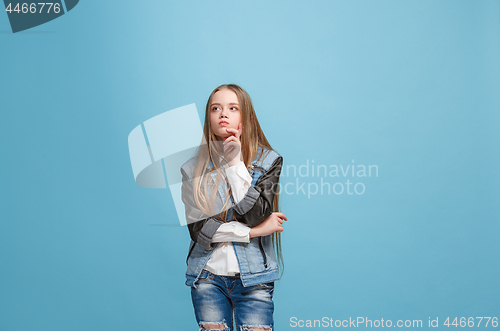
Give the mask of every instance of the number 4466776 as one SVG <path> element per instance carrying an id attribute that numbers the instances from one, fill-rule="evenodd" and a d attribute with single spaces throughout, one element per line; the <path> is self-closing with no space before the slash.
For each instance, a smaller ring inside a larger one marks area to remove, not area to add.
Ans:
<path id="1" fill-rule="evenodd" d="M 14 12 L 21 13 L 40 13 L 44 12 L 44 8 L 45 6 L 46 13 L 50 13 L 51 9 L 55 13 L 59 13 L 61 9 L 60 7 L 60 3 L 21 3 L 23 4 L 17 3 L 13 9 L 10 2 L 6 8 L 6 11 L 10 13 Z"/>
<path id="2" fill-rule="evenodd" d="M 479 327 L 480 325 L 484 318 L 484 321 L 483 326 L 487 328 L 490 324 L 493 328 L 498 326 L 498 318 L 496 317 L 490 318 L 492 317 L 469 317 L 468 319 L 465 317 L 461 317 L 459 320 L 457 316 L 450 324 L 450 318 L 449 316 L 443 324 L 449 327 L 452 326 L 459 327 L 457 326 L 464 327 L 475 327 L 473 326 Z M 491 319 L 491 324 L 490 322 Z"/>

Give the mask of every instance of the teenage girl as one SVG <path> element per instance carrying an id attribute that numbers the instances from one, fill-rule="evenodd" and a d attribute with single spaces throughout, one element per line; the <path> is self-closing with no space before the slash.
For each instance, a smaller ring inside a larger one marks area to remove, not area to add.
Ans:
<path id="1" fill-rule="evenodd" d="M 204 141 L 198 149 L 196 155 L 181 167 L 182 182 L 182 199 L 186 208 L 186 219 L 191 240 L 187 258 L 186 285 L 191 286 L 191 295 L 195 314 L 200 330 L 233 330 L 233 320 L 238 330 L 274 330 L 273 314 L 274 310 L 273 296 L 274 282 L 279 279 L 278 260 L 282 263 L 281 236 L 283 220 L 287 220 L 286 216 L 278 211 L 279 180 L 283 159 L 269 144 L 259 124 L 249 95 L 237 84 L 220 85 L 211 93 L 206 106 L 204 129 Z"/>

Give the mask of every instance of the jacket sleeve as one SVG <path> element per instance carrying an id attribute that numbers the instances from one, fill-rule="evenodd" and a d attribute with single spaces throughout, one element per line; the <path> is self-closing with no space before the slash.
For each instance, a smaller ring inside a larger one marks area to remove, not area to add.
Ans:
<path id="1" fill-rule="evenodd" d="M 203 218 L 204 214 L 201 210 L 198 209 L 194 200 L 194 194 L 192 182 L 188 177 L 183 169 L 181 167 L 182 179 L 181 194 L 182 200 L 185 206 L 186 223 L 192 240 L 206 250 L 210 250 L 216 246 L 216 242 L 212 243 L 212 238 L 216 231 L 223 223 L 223 222 L 213 217 Z"/>
<path id="2" fill-rule="evenodd" d="M 266 218 L 272 214 L 273 206 L 273 202 L 277 188 L 277 185 L 282 167 L 283 159 L 280 155 L 274 161 L 269 169 L 259 177 L 254 186 L 251 186 L 248 190 L 244 198 L 239 203 L 234 206 L 234 210 L 238 216 L 237 219 L 248 226 L 253 227 L 259 224 Z"/>

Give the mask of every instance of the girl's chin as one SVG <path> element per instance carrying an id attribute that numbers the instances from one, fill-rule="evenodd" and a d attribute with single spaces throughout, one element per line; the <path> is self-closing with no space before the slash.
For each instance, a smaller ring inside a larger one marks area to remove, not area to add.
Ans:
<path id="1" fill-rule="evenodd" d="M 225 131 L 225 128 L 223 132 L 222 131 L 218 133 L 215 134 L 218 139 L 221 140 L 221 139 L 223 140 L 229 136 L 231 135 Z"/>
<path id="2" fill-rule="evenodd" d="M 225 140 L 229 135 L 230 134 L 222 135 L 216 134 L 216 138 L 219 140 Z"/>

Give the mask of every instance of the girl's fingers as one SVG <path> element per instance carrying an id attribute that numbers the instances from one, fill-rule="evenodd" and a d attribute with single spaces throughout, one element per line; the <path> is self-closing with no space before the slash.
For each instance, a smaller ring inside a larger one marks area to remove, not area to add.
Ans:
<path id="1" fill-rule="evenodd" d="M 236 135 L 238 139 L 240 138 L 242 131 L 242 125 L 241 121 L 238 125 L 237 133 Z"/>
<path id="2" fill-rule="evenodd" d="M 226 131 L 229 133 L 237 134 L 235 133 L 239 132 L 235 129 L 231 128 L 226 128 Z"/>
<path id="3" fill-rule="evenodd" d="M 234 142 L 231 142 L 225 145 L 224 146 L 224 150 L 226 150 L 231 147 L 232 148 L 237 148 L 238 145 Z"/>
<path id="4" fill-rule="evenodd" d="M 276 214 L 279 218 L 287 220 L 287 218 L 283 213 L 279 212 L 275 212 L 274 214 Z"/>
<path id="5" fill-rule="evenodd" d="M 226 145 L 227 143 L 228 142 L 233 141 L 237 143 L 237 141 L 235 137 L 234 136 L 230 136 L 224 140 L 223 145 Z"/>
<path id="6" fill-rule="evenodd" d="M 241 131 L 240 126 L 241 128 L 241 122 L 238 126 L 238 129 L 228 128 L 226 128 L 226 130 L 228 133 L 232 133 L 234 137 L 235 136 L 239 141 L 240 134 L 241 136 Z"/>
<path id="7" fill-rule="evenodd" d="M 237 149 L 237 145 L 236 145 L 232 143 L 228 144 L 224 146 L 224 150 L 225 152 L 232 151 Z"/>

